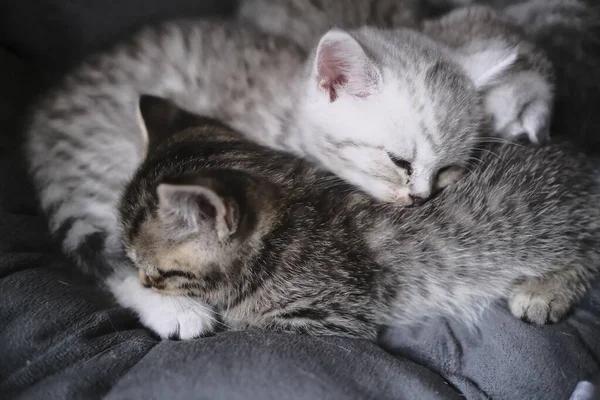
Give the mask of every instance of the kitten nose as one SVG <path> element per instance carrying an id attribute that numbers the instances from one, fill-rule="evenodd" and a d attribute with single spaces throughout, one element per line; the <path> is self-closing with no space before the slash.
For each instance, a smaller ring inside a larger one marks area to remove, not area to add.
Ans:
<path id="1" fill-rule="evenodd" d="M 409 196 L 413 202 L 413 206 L 419 206 L 425 203 L 427 200 L 426 198 L 414 195 L 409 195 Z"/>

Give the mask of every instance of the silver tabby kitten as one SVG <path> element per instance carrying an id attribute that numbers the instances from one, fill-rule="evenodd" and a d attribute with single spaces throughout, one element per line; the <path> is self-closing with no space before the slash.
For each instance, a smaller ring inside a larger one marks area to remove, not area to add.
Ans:
<path id="1" fill-rule="evenodd" d="M 140 129 L 136 116 L 140 94 L 146 93 L 170 98 L 179 106 L 199 114 L 219 118 L 256 141 L 270 146 L 291 150 L 320 160 L 329 169 L 380 198 L 397 199 L 400 190 L 405 202 L 409 167 L 394 154 L 405 148 L 402 133 L 422 128 L 418 124 L 411 129 L 389 130 L 385 126 L 402 127 L 393 104 L 377 103 L 369 108 L 380 115 L 379 121 L 365 107 L 364 97 L 350 95 L 358 87 L 352 79 L 317 92 L 314 59 L 297 45 L 242 24 L 231 22 L 198 20 L 171 22 L 144 29 L 128 41 L 89 59 L 70 73 L 39 102 L 28 132 L 27 153 L 31 174 L 52 233 L 81 268 L 103 278 L 120 303 L 135 310 L 143 323 L 163 337 L 174 335 L 184 339 L 196 336 L 214 325 L 211 311 L 195 299 L 163 296 L 140 286 L 136 274 L 123 254 L 116 209 L 121 190 L 145 155 L 148 139 Z M 401 61 L 402 71 L 393 58 L 384 58 L 376 64 L 389 73 L 395 67 L 408 86 L 384 85 L 391 100 L 407 98 L 394 95 L 411 87 L 414 76 L 433 75 L 413 98 L 418 109 L 422 103 L 434 108 L 438 116 L 448 115 L 441 126 L 448 126 L 444 147 L 436 146 L 434 170 L 466 161 L 476 142 L 482 113 L 479 99 L 471 81 L 455 63 L 445 61 L 436 42 L 407 30 L 385 32 L 371 29 L 351 33 L 333 32 L 341 41 L 325 41 L 322 48 L 333 49 L 331 42 L 356 52 L 369 68 L 373 54 L 412 55 L 411 62 Z M 344 95 L 344 101 L 354 107 L 349 119 L 334 118 L 335 113 L 315 113 L 314 104 L 305 93 L 312 90 L 326 107 L 337 107 L 342 101 L 330 101 L 331 90 Z M 313 116 L 329 124 L 340 120 L 340 126 L 321 125 Z M 384 35 L 381 41 L 367 40 L 371 35 Z M 378 123 L 369 127 L 364 124 L 370 117 Z M 432 180 L 426 176 L 412 181 L 420 182 Z M 411 63 L 419 53 L 420 64 Z M 364 131 L 355 131 L 354 126 L 363 127 Z M 426 123 L 436 126 L 434 118 Z M 421 47 L 412 50 L 407 44 Z"/>
<path id="2" fill-rule="evenodd" d="M 139 270 L 141 283 L 162 294 L 174 296 L 195 296 L 213 306 L 229 329 L 261 328 L 315 334 L 332 334 L 375 340 L 380 326 L 416 323 L 426 316 L 454 316 L 473 324 L 481 311 L 497 300 L 508 296 L 511 313 L 539 325 L 560 320 L 591 284 L 600 267 L 600 162 L 564 146 L 528 147 L 509 145 L 489 147 L 476 165 L 478 169 L 419 208 L 405 208 L 379 202 L 344 183 L 333 181 L 331 174 L 302 159 L 252 143 L 225 127 L 196 122 L 187 114 L 183 125 L 178 112 L 143 113 L 151 133 L 156 120 L 167 114 L 178 130 L 191 123 L 192 129 L 185 129 L 151 151 L 127 188 L 121 206 L 125 248 Z M 163 103 L 154 108 L 172 108 L 172 104 L 156 98 L 144 101 Z"/>

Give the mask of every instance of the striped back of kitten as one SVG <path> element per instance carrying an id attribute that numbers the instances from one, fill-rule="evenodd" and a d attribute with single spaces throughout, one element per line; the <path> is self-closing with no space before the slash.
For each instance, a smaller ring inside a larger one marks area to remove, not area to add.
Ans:
<path id="1" fill-rule="evenodd" d="M 475 324 L 482 309 L 505 296 L 514 315 L 540 325 L 559 321 L 580 298 L 600 270 L 600 160 L 588 158 L 564 145 L 537 148 L 506 145 L 493 147 L 482 155 L 477 174 L 469 175 L 421 207 L 408 209 L 378 202 L 301 159 L 249 142 L 236 132 L 221 126 L 193 125 L 174 136 L 151 152 L 128 186 L 121 205 L 125 248 L 139 270 L 141 284 L 172 296 L 196 296 L 214 306 L 228 329 L 245 329 L 250 327 L 316 334 L 344 335 L 374 340 L 381 325 L 411 324 L 436 315 L 458 318 L 468 324 Z M 153 99 L 167 109 L 175 108 L 171 102 Z"/>

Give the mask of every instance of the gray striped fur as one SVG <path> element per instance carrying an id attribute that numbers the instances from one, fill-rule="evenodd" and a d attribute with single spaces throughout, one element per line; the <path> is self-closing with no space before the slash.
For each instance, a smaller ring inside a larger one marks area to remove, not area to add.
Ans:
<path id="1" fill-rule="evenodd" d="M 381 326 L 414 324 L 433 316 L 455 317 L 472 327 L 482 311 L 497 301 L 508 297 L 510 309 L 515 316 L 537 324 L 558 322 L 583 295 L 600 270 L 600 159 L 588 157 L 563 144 L 539 148 L 510 145 L 488 146 L 473 163 L 474 172 L 419 208 L 407 208 L 381 203 L 340 181 L 307 161 L 248 142 L 224 127 L 205 124 L 182 131 L 150 154 L 126 190 L 121 207 L 125 248 L 139 270 L 141 283 L 171 296 L 194 296 L 214 306 L 228 329 L 258 328 L 315 334 L 334 334 L 375 340 Z"/>
<path id="2" fill-rule="evenodd" d="M 103 277 L 120 302 L 135 309 L 144 323 L 165 338 L 174 333 L 183 338 L 193 337 L 214 324 L 211 310 L 192 300 L 165 298 L 140 286 L 135 272 L 123 254 L 116 210 L 121 192 L 146 152 L 147 137 L 140 127 L 137 106 L 141 94 L 151 94 L 172 99 L 179 106 L 195 113 L 220 119 L 260 143 L 316 159 L 339 176 L 367 190 L 375 180 L 396 179 L 390 183 L 395 190 L 406 183 L 387 158 L 372 161 L 385 166 L 357 178 L 352 156 L 345 156 L 326 146 L 326 138 L 333 132 L 326 132 L 302 113 L 306 87 L 314 84 L 310 75 L 314 55 L 288 40 L 261 32 L 254 27 L 230 21 L 191 20 L 170 22 L 144 29 L 127 41 L 89 59 L 70 73 L 38 103 L 28 132 L 27 151 L 31 174 L 39 195 L 40 203 L 49 220 L 51 233 L 61 242 L 64 252 L 73 258 L 84 271 Z M 439 79 L 430 79 L 419 97 L 408 98 L 415 108 L 430 104 L 439 109 L 438 117 L 453 122 L 452 111 L 467 129 L 447 130 L 448 143 L 435 145 L 445 153 L 438 161 L 451 164 L 463 164 L 477 142 L 477 128 L 482 122 L 481 106 L 469 80 L 444 45 L 412 31 L 360 29 L 349 34 L 367 50 L 377 67 L 395 67 L 399 57 L 409 69 L 399 73 L 409 83 L 422 76 L 411 72 L 439 71 Z M 345 130 L 337 129 L 335 138 L 340 144 Z M 410 94 L 418 92 L 406 84 Z M 409 42 L 417 47 L 400 46 Z M 418 151 L 414 143 L 409 152 Z M 312 145 L 311 138 L 322 141 Z M 439 122 L 422 120 L 428 124 Z"/>

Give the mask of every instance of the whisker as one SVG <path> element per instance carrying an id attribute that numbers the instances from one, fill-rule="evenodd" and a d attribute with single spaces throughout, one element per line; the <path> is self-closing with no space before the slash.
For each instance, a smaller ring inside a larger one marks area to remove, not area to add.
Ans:
<path id="1" fill-rule="evenodd" d="M 462 168 L 465 168 L 468 172 L 470 174 L 474 174 L 478 172 L 479 172 L 479 167 L 478 169 L 477 165 L 471 165 L 467 164 Z"/>
<path id="2" fill-rule="evenodd" d="M 527 146 L 510 140 L 508 139 L 497 137 L 479 137 L 478 140 L 479 143 L 485 143 L 502 144 L 513 145 L 519 147 L 525 147 Z"/>
<path id="3" fill-rule="evenodd" d="M 495 152 L 492 150 L 484 148 L 476 148 L 476 150 L 492 155 L 503 161 L 504 161 L 503 157 L 499 154 Z M 479 161 L 482 161 L 480 158 Z M 473 158 L 475 158 L 474 156 Z"/>
<path id="4" fill-rule="evenodd" d="M 106 316 L 108 320 L 108 321 L 116 333 L 117 332 L 118 332 L 117 328 L 116 328 L 111 319 L 109 314 L 107 313 L 109 312 L 106 312 Z"/>
<path id="5" fill-rule="evenodd" d="M 468 169 L 470 173 L 479 173 L 483 167 L 483 164 L 481 159 L 476 157 L 472 157 L 471 159 L 465 167 L 466 168 Z"/>

